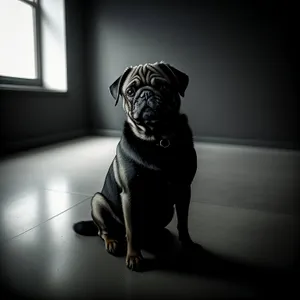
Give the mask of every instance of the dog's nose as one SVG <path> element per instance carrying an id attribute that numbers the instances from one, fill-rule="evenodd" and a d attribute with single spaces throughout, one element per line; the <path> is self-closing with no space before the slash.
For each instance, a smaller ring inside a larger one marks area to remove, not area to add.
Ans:
<path id="1" fill-rule="evenodd" d="M 152 96 L 154 95 L 152 91 L 147 90 L 143 90 L 145 91 L 142 91 L 140 97 L 142 98 L 146 98 L 147 99 Z"/>
<path id="2" fill-rule="evenodd" d="M 151 98 L 147 100 L 147 105 L 153 109 L 157 109 L 159 108 L 159 104 L 155 99 Z"/>

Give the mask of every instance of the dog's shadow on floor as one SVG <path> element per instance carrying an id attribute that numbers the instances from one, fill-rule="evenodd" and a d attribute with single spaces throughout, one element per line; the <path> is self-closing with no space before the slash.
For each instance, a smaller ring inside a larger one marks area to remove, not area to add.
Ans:
<path id="1" fill-rule="evenodd" d="M 154 255 L 156 259 L 145 259 L 144 267 L 144 271 L 162 270 L 168 272 L 176 272 L 185 274 L 198 275 L 199 277 L 228 281 L 241 284 L 250 285 L 268 294 L 270 291 L 275 294 L 283 293 L 286 296 L 291 293 L 294 285 L 295 275 L 292 270 L 284 269 L 280 269 L 258 266 L 235 259 L 226 257 L 212 252 L 197 244 L 188 249 L 183 249 L 178 241 L 178 237 L 171 233 L 168 229 L 164 229 L 161 233 L 147 239 L 144 243 L 144 250 Z"/>

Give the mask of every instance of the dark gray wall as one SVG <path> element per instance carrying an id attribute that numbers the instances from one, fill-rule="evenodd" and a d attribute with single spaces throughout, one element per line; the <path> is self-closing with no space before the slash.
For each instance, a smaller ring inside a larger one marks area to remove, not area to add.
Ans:
<path id="1" fill-rule="evenodd" d="M 83 134 L 87 126 L 87 111 L 84 80 L 84 68 L 83 55 L 84 51 L 83 38 L 83 23 L 82 4 L 80 0 L 66 0 L 67 40 L 68 90 L 67 94 L 57 93 L 12 91 L 0 90 L 0 135 L 1 143 L 0 152 L 8 152 L 34 146 L 42 145 L 46 143 L 62 140 Z"/>
<path id="2" fill-rule="evenodd" d="M 115 109 L 114 103 L 108 92 L 108 87 L 121 73 L 128 66 L 148 62 L 164 60 L 190 75 L 190 84 L 182 104 L 182 110 L 188 114 L 195 136 L 238 140 L 251 139 L 248 143 L 260 142 L 279 146 L 294 145 L 296 141 L 296 92 L 294 59 L 296 51 L 295 9 L 289 4 L 260 1 L 142 1 L 125 0 L 93 1 L 85 1 L 85 33 L 87 69 L 87 86 L 91 117 L 89 124 L 90 128 L 120 130 L 124 119 L 121 105 Z"/>

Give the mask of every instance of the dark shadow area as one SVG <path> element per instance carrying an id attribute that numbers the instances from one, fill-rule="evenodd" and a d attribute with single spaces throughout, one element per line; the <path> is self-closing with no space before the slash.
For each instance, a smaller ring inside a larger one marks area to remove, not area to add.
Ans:
<path id="1" fill-rule="evenodd" d="M 145 271 L 161 270 L 165 272 L 175 272 L 199 276 L 201 278 L 221 280 L 226 282 L 230 282 L 253 289 L 260 295 L 264 297 L 274 296 L 276 295 L 285 299 L 292 296 L 295 298 L 295 292 L 296 280 L 299 276 L 298 268 L 280 268 L 261 266 L 245 262 L 237 259 L 231 258 L 212 252 L 198 244 L 194 244 L 192 248 L 186 249 L 182 248 L 178 240 L 177 236 L 173 235 L 169 230 L 165 229 L 160 234 L 148 239 L 144 246 L 145 250 L 155 255 L 156 259 L 150 259 L 145 261 Z"/>
<path id="2" fill-rule="evenodd" d="M 231 258 L 212 252 L 197 244 L 188 249 L 183 249 L 180 244 L 177 236 L 172 234 L 169 230 L 165 229 L 158 233 L 152 236 L 147 235 L 143 245 L 143 250 L 154 255 L 156 259 L 150 259 L 146 258 L 144 262 L 144 272 L 156 271 L 169 273 L 169 272 L 195 276 L 199 276 L 199 283 L 201 286 L 201 279 L 221 281 L 251 290 L 256 297 L 249 295 L 250 299 L 263 299 L 277 296 L 281 299 L 294 299 L 298 297 L 292 294 L 299 292 L 296 289 L 296 280 L 298 273 L 296 275 L 296 266 L 292 269 L 280 269 L 255 265 L 237 259 Z M 29 291 L 27 295 L 21 294 L 20 291 L 14 289 L 13 285 L 9 282 L 8 278 L 3 277 L 4 274 L 0 274 L 1 284 L 1 291 L 5 299 L 42 299 Z M 211 298 L 207 295 L 191 295 L 184 299 Z M 43 299 L 73 299 L 75 298 L 65 296 L 54 298 L 49 295 L 45 295 Z M 95 294 L 84 299 L 105 299 L 107 298 L 102 295 Z M 180 299 L 174 295 L 170 298 L 162 295 L 161 299 Z M 232 298 L 226 295 L 222 295 L 222 299 Z M 99 239 L 100 242 L 104 248 L 104 243 Z M 123 264 L 124 257 L 120 258 Z M 101 277 L 106 275 L 100 272 Z M 131 299 L 138 299 L 135 296 Z M 83 299 L 79 296 L 77 299 Z"/>

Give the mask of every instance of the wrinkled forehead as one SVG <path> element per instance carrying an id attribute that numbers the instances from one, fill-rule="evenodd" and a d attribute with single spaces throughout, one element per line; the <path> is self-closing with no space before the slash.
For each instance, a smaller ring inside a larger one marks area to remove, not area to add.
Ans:
<path id="1" fill-rule="evenodd" d="M 128 75 L 123 85 L 123 91 L 129 86 L 134 85 L 138 86 L 143 85 L 154 85 L 155 81 L 166 81 L 170 84 L 170 80 L 169 78 L 161 68 L 161 64 L 157 63 L 147 63 L 143 65 L 134 66 Z"/>

